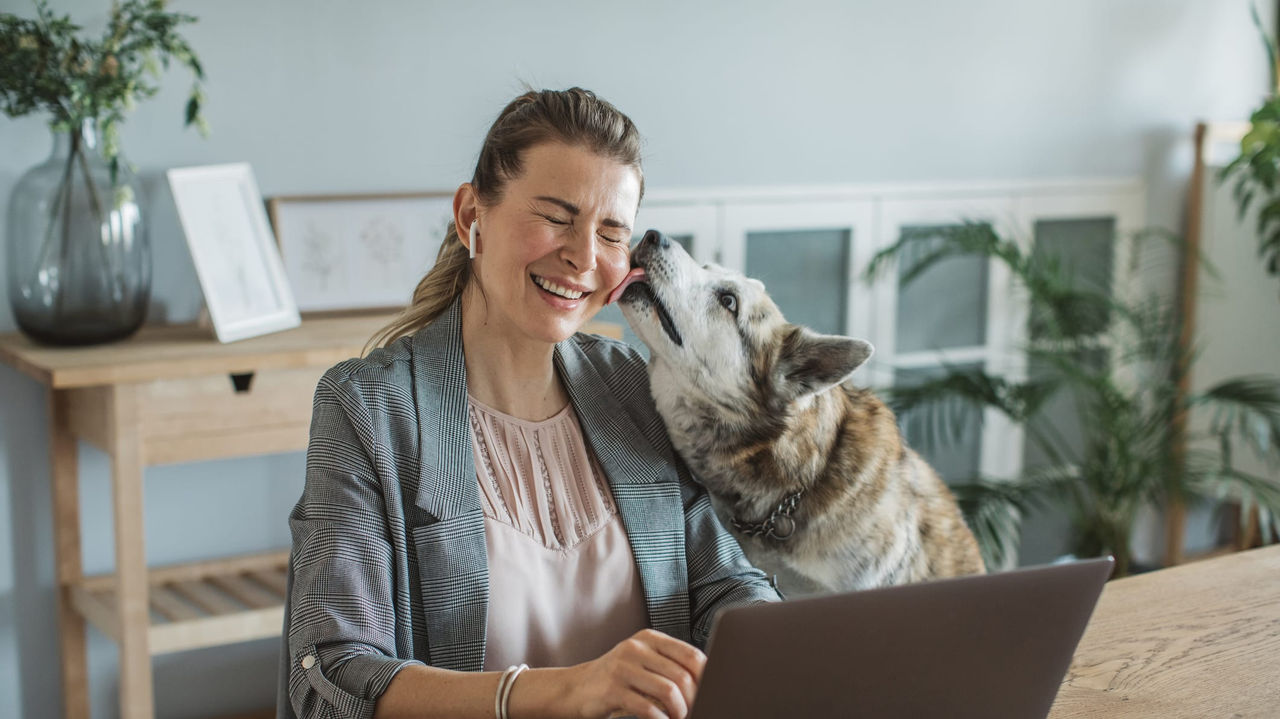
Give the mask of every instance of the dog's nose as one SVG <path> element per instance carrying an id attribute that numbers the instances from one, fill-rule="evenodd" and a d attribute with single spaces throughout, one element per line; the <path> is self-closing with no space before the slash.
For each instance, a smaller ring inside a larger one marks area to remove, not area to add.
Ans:
<path id="1" fill-rule="evenodd" d="M 669 246 L 670 242 L 664 234 L 654 228 L 647 231 L 642 239 L 642 243 L 652 244 L 661 249 L 665 249 Z"/>

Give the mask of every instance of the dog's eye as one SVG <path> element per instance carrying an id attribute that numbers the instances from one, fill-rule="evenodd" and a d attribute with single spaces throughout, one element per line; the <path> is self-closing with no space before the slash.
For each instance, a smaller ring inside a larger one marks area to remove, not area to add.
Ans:
<path id="1" fill-rule="evenodd" d="M 738 309 L 738 304 L 736 296 L 729 292 L 721 292 L 719 296 L 720 304 L 736 316 Z"/>

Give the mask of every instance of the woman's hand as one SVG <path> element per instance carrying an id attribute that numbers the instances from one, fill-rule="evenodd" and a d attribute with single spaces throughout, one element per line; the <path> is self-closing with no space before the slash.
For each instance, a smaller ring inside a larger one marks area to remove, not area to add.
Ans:
<path id="1" fill-rule="evenodd" d="M 706 659 L 702 651 L 684 642 L 652 629 L 645 629 L 624 640 L 600 658 L 570 668 L 566 699 L 571 707 L 584 718 L 634 716 L 640 719 L 683 719 L 689 714 Z"/>

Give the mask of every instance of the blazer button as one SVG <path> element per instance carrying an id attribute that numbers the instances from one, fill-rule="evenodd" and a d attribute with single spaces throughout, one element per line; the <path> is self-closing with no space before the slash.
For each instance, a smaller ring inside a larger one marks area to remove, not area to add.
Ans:
<path id="1" fill-rule="evenodd" d="M 312 668 L 315 664 L 316 660 L 315 656 L 311 655 L 306 655 L 301 661 L 301 665 L 304 669 L 308 670 Z"/>

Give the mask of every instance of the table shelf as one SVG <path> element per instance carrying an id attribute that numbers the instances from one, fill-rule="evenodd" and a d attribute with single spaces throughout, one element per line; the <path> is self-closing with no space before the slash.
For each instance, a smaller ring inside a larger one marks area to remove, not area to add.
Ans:
<path id="1" fill-rule="evenodd" d="M 148 571 L 149 652 L 154 655 L 280 636 L 286 590 L 288 550 L 233 558 L 155 568 Z M 70 589 L 73 605 L 88 622 L 113 639 L 119 640 L 118 601 L 114 574 L 88 577 Z"/>

